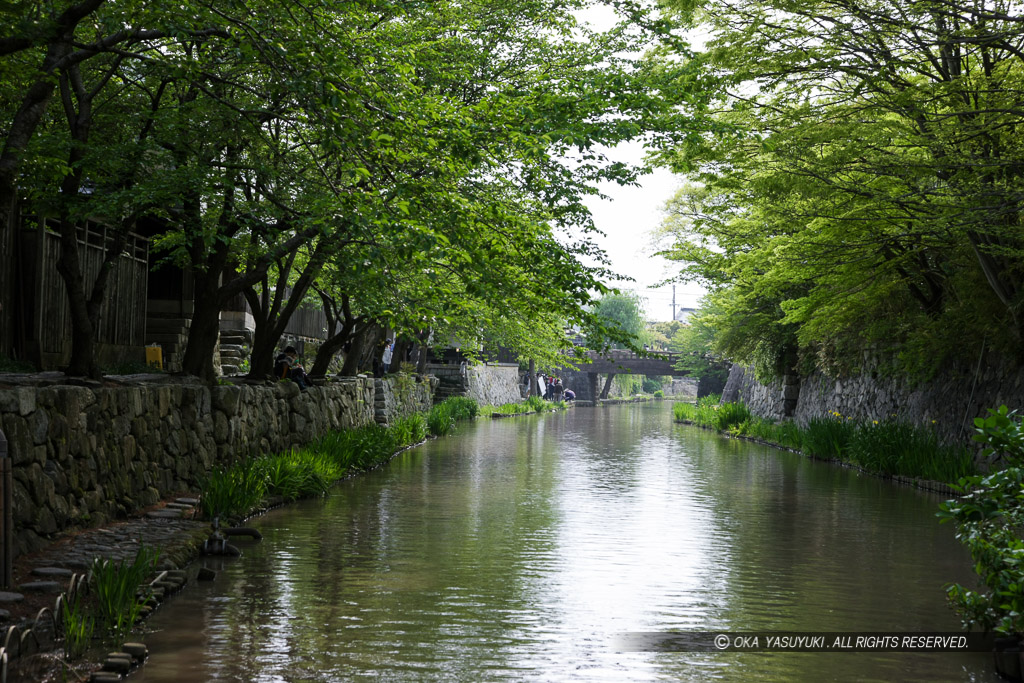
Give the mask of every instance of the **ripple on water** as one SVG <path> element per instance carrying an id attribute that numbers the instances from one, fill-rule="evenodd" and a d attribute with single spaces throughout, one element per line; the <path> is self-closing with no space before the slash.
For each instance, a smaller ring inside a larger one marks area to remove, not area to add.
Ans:
<path id="1" fill-rule="evenodd" d="M 264 543 L 246 546 L 244 558 L 226 565 L 213 584 L 197 584 L 164 606 L 149 623 L 158 631 L 146 638 L 153 655 L 139 681 L 536 680 L 916 680 L 992 680 L 987 659 L 873 654 L 853 657 L 816 655 L 618 652 L 614 641 L 621 632 L 684 630 L 954 630 L 958 625 L 944 604 L 943 582 L 970 580 L 970 565 L 947 528 L 934 524 L 935 499 L 843 470 L 671 424 L 668 405 L 573 410 L 565 416 L 482 422 L 398 456 L 389 466 L 338 487 L 328 499 L 278 509 L 258 520 Z"/>

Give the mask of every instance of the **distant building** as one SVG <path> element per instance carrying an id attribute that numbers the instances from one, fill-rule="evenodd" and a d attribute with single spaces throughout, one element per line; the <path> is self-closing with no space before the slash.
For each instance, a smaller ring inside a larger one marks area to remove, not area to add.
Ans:
<path id="1" fill-rule="evenodd" d="M 692 315 L 697 312 L 697 308 L 676 308 L 675 320 L 681 323 L 686 324 Z"/>

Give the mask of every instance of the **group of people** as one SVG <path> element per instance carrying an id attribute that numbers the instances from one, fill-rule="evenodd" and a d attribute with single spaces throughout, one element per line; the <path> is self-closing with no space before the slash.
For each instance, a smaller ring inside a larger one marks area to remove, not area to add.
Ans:
<path id="1" fill-rule="evenodd" d="M 540 387 L 541 395 L 545 400 L 559 401 L 560 400 L 573 401 L 575 398 L 575 393 L 571 390 L 564 387 L 561 378 L 553 376 L 545 376 L 541 373 L 537 373 L 537 380 Z"/>
<path id="2" fill-rule="evenodd" d="M 275 358 L 274 371 L 275 378 L 281 380 L 290 380 L 296 383 L 303 392 L 307 390 L 310 382 L 306 373 L 300 361 L 295 347 L 289 345 Z M 379 362 L 374 359 L 374 374 L 379 377 L 389 372 L 394 352 L 394 339 L 386 339 L 383 344 L 383 348 Z"/>

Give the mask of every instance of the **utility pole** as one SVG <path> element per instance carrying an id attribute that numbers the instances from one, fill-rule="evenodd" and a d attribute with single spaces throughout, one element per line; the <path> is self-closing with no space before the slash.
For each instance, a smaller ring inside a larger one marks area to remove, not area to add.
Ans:
<path id="1" fill-rule="evenodd" d="M 675 321 L 676 317 L 676 287 L 677 286 L 673 285 L 672 306 L 672 321 Z"/>

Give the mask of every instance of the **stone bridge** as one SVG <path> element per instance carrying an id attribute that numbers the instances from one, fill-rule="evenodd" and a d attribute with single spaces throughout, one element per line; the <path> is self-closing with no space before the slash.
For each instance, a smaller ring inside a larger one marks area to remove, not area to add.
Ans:
<path id="1" fill-rule="evenodd" d="M 682 354 L 667 352 L 652 352 L 645 355 L 626 350 L 611 350 L 603 353 L 588 350 L 587 355 L 591 360 L 590 364 L 581 364 L 579 370 L 588 374 L 589 396 L 595 398 L 607 398 L 612 379 L 617 374 L 622 374 L 687 376 L 686 372 L 677 370 L 674 366 Z M 602 374 L 607 376 L 603 389 L 599 386 L 599 377 Z"/>
<path id="2" fill-rule="evenodd" d="M 674 366 L 682 354 L 667 352 L 652 352 L 648 355 L 642 355 L 626 350 L 611 350 L 603 354 L 595 351 L 588 351 L 587 355 L 591 360 L 590 364 L 580 366 L 580 370 L 590 373 L 611 374 L 629 373 L 633 374 L 656 375 L 687 376 L 686 372 L 676 370 Z"/>

